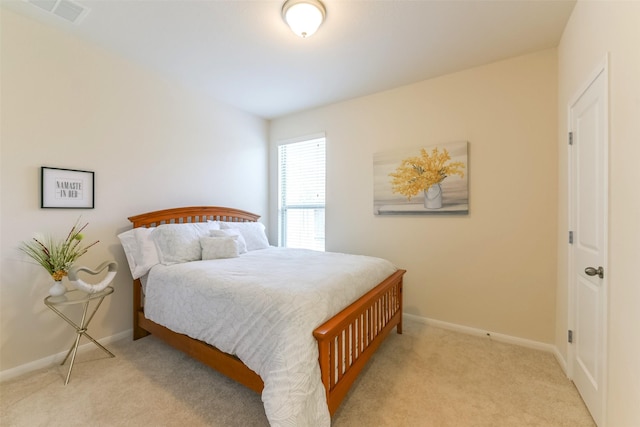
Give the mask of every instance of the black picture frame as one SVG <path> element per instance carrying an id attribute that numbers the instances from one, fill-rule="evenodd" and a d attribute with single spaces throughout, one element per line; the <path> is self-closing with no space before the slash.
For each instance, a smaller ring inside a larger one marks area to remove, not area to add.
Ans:
<path id="1" fill-rule="evenodd" d="M 95 205 L 95 175 L 93 171 L 89 171 L 57 168 L 43 166 L 41 169 L 41 191 L 40 208 L 77 209 L 93 209 Z"/>

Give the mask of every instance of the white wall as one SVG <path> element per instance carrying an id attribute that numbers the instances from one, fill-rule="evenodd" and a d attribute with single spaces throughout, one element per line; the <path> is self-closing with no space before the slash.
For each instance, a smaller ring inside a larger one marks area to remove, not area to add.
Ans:
<path id="1" fill-rule="evenodd" d="M 116 293 L 105 302 L 89 330 L 97 340 L 131 329 L 132 309 L 131 278 L 116 234 L 130 228 L 127 216 L 164 208 L 204 204 L 232 206 L 267 216 L 267 122 L 184 89 L 144 69 L 59 31 L 2 9 L 1 20 L 1 179 L 0 372 L 68 350 L 74 335 L 73 330 L 44 306 L 42 300 L 48 294 L 49 278 L 42 268 L 29 263 L 16 249 L 20 242 L 31 238 L 34 232 L 64 236 L 79 215 L 90 224 L 85 233 L 88 239 L 99 239 L 100 243 L 81 258 L 82 264 L 93 267 L 106 259 L 114 259 L 121 264 L 115 283 Z M 39 172 L 41 165 L 95 171 L 96 195 L 95 210 L 39 209 Z"/>
<path id="2" fill-rule="evenodd" d="M 407 271 L 405 286 L 405 312 L 420 316 L 545 343 L 554 342 L 555 324 L 557 178 L 557 66 L 555 50 L 547 50 L 398 88 L 388 91 L 273 120 L 271 126 L 272 159 L 277 141 L 324 131 L 327 139 L 326 250 L 368 254 L 388 258 Z M 410 217 L 373 216 L 373 153 L 401 147 L 416 147 L 462 140 L 469 141 L 470 214 L 466 216 Z M 271 198 L 271 219 L 275 228 L 277 202 Z M 274 198 L 276 179 L 272 167 L 270 183 Z"/>
<path id="3" fill-rule="evenodd" d="M 578 1 L 566 27 L 558 49 L 559 69 L 558 107 L 559 113 L 559 213 L 557 319 L 556 344 L 563 355 L 567 357 L 566 333 L 567 329 L 567 244 L 565 239 L 567 227 L 567 153 L 566 140 L 569 104 L 580 92 L 597 66 L 608 56 L 609 64 L 609 223 L 608 283 L 610 291 L 609 300 L 608 356 L 609 362 L 607 426 L 631 427 L 640 425 L 640 305 L 640 283 L 637 268 L 640 258 L 640 170 L 638 163 L 640 156 L 640 1 Z"/>

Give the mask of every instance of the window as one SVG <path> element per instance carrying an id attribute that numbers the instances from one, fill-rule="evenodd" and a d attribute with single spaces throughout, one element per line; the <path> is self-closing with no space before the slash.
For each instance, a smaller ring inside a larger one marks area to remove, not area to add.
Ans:
<path id="1" fill-rule="evenodd" d="M 294 143 L 283 144 L 278 147 L 279 193 L 279 245 L 286 247 L 304 248 L 325 251 L 325 241 L 325 138 L 321 137 Z"/>

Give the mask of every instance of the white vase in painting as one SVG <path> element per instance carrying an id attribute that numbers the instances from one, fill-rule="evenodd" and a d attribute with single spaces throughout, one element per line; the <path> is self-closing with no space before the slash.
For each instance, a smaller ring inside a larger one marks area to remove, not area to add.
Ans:
<path id="1" fill-rule="evenodd" d="M 424 190 L 424 207 L 428 209 L 440 209 L 442 206 L 442 190 L 440 182 L 432 185 L 426 190 Z"/>

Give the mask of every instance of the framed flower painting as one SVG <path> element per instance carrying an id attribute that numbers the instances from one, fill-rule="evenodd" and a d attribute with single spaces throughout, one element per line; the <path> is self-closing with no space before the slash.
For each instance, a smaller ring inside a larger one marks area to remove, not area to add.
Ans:
<path id="1" fill-rule="evenodd" d="M 469 214 L 468 171 L 468 142 L 464 141 L 428 146 L 398 149 L 374 154 L 373 160 L 374 172 L 374 215 L 416 215 Z"/>

